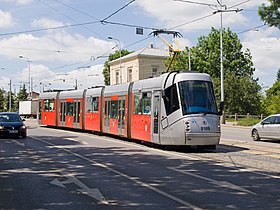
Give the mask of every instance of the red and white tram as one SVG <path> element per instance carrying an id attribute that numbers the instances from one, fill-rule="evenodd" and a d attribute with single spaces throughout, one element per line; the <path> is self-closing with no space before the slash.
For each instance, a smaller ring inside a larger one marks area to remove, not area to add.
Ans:
<path id="1" fill-rule="evenodd" d="M 166 73 L 156 78 L 141 80 L 125 84 L 81 90 L 54 92 L 47 92 L 40 94 L 39 103 L 39 123 L 43 125 L 95 131 L 103 134 L 110 134 L 153 143 L 163 145 L 178 145 L 211 146 L 214 148 L 220 142 L 220 124 L 211 77 L 207 74 L 192 72 L 173 72 L 171 73 Z"/>

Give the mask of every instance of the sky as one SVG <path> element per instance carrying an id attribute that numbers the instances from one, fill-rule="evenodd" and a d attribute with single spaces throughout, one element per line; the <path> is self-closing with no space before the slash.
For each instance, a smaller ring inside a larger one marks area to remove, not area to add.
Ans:
<path id="1" fill-rule="evenodd" d="M 166 45 L 158 38 L 150 35 L 154 29 L 163 29 L 177 31 L 184 36 L 178 40 L 180 49 L 195 46 L 199 37 L 204 35 L 208 35 L 212 27 L 220 29 L 221 17 L 219 13 L 213 14 L 217 10 L 218 0 L 195 0 L 191 1 L 171 0 L 83 0 L 77 1 L 65 0 L 0 0 L 0 88 L 9 89 L 10 79 L 12 91 L 17 91 L 24 83 L 29 90 L 28 81 L 31 77 L 33 90 L 39 92 L 44 90 L 65 89 L 73 89 L 77 81 L 78 90 L 104 84 L 102 72 L 104 63 L 110 54 L 121 48 L 131 51 L 136 51 L 153 44 L 156 48 L 167 49 Z M 229 28 L 237 34 L 243 46 L 243 51 L 250 49 L 255 70 L 254 77 L 259 79 L 259 83 L 264 90 L 272 86 L 276 79 L 277 72 L 280 67 L 280 30 L 274 27 L 268 27 L 261 20 L 257 12 L 259 6 L 263 3 L 268 4 L 268 0 L 223 0 L 222 4 L 226 6 L 229 11 L 238 9 L 243 11 L 238 12 L 234 11 L 223 13 L 223 27 Z M 143 27 L 143 35 L 136 34 L 136 27 Z M 164 36 L 170 43 L 175 42 L 171 36 Z"/>

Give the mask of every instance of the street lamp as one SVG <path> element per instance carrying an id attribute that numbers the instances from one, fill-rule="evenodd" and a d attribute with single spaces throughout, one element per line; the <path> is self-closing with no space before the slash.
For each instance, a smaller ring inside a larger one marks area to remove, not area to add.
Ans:
<path id="1" fill-rule="evenodd" d="M 112 37 L 110 36 L 109 35 L 108 39 L 115 40 L 119 43 L 120 53 L 120 59 L 119 57 L 120 61 L 120 83 L 122 83 L 122 73 L 121 66 L 122 62 L 121 57 L 121 50 L 122 52 L 121 44 L 120 40 Z"/>
<path id="2" fill-rule="evenodd" d="M 45 92 L 44 86 L 45 87 L 47 87 L 49 85 L 50 87 L 51 83 L 45 83 L 41 82 L 38 84 L 42 86 L 42 91 Z M 41 91 L 41 86 L 40 88 L 40 93 Z"/>
<path id="3" fill-rule="evenodd" d="M 28 77 L 29 91 L 29 95 L 32 100 L 32 95 L 31 90 L 32 92 L 31 83 L 30 68 L 30 62 L 33 62 L 27 57 L 25 57 L 21 55 L 18 57 L 21 59 L 25 59 L 26 61 L 27 63 L 28 61 Z"/>

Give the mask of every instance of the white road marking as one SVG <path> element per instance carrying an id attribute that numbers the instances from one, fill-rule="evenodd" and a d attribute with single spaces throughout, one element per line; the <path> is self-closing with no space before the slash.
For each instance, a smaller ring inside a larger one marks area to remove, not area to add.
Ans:
<path id="1" fill-rule="evenodd" d="M 101 193 L 97 188 L 90 188 L 88 187 L 83 183 L 75 177 L 68 172 L 61 172 L 62 175 L 68 179 L 64 181 L 60 181 L 60 180 L 56 178 L 51 182 L 50 183 L 60 187 L 66 188 L 65 184 L 73 183 L 80 187 L 82 189 L 77 189 L 81 192 L 99 201 L 100 203 L 108 205 L 109 204 Z"/>
<path id="2" fill-rule="evenodd" d="M 78 139 L 72 138 L 64 138 L 68 140 L 77 142 L 84 145 L 87 145 L 88 143 L 84 141 L 79 141 Z"/>
<path id="3" fill-rule="evenodd" d="M 13 142 L 20 146 L 25 147 L 25 144 L 23 143 L 18 142 L 20 141 L 14 140 L 13 141 Z"/>
<path id="4" fill-rule="evenodd" d="M 250 194 L 257 195 L 257 194 L 253 192 L 239 186 L 238 186 L 226 181 L 219 181 L 206 177 L 189 172 L 175 168 L 171 167 L 168 167 L 168 169 L 184 174 L 200 179 L 204 180 L 210 183 L 217 185 L 217 186 L 227 188 L 236 190 L 248 193 Z"/>
<path id="5" fill-rule="evenodd" d="M 81 155 L 64 148 L 58 148 L 60 149 L 71 154 L 89 162 L 94 166 L 100 167 L 108 170 L 114 173 L 119 175 L 124 178 L 133 182 L 134 182 L 140 186 L 145 187 L 161 195 L 177 202 L 187 207 L 191 208 L 195 210 L 202 210 L 202 209 L 192 204 L 185 201 L 170 194 L 160 190 L 147 183 L 138 180 L 134 177 L 132 177 L 114 169 L 106 165 L 92 160 Z M 49 145 L 59 147 L 56 145 L 41 139 L 34 137 L 30 137 Z"/>

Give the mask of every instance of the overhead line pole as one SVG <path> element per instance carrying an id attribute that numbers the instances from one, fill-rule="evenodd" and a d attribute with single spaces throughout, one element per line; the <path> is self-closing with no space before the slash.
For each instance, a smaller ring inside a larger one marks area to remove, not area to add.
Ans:
<path id="1" fill-rule="evenodd" d="M 242 11 L 241 9 L 230 10 L 226 7 L 227 6 L 222 4 L 222 0 L 217 0 L 217 1 L 220 6 L 220 10 L 213 12 L 213 14 L 220 12 L 220 77 L 221 93 L 220 104 L 221 118 L 221 123 L 224 124 L 225 124 L 225 115 L 224 96 L 224 74 L 223 55 L 223 12 L 237 12 L 235 13 Z M 223 8 L 224 6 L 224 10 Z"/>

